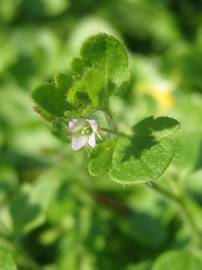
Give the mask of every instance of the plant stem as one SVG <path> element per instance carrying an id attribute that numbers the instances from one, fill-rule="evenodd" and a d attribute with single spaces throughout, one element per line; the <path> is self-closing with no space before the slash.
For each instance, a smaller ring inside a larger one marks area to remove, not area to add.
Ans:
<path id="1" fill-rule="evenodd" d="M 130 136 L 124 133 L 120 132 L 119 131 L 106 128 L 100 128 L 100 130 L 106 132 L 111 133 L 116 135 L 125 137 L 130 138 Z"/>
<path id="2" fill-rule="evenodd" d="M 193 244 L 198 248 L 202 248 L 202 237 L 201 233 L 194 220 L 191 214 L 187 208 L 186 205 L 185 200 L 186 202 L 186 198 L 174 195 L 162 187 L 154 183 L 155 184 L 149 185 L 149 188 L 153 190 L 159 194 L 167 200 L 171 201 L 172 202 L 176 205 L 190 230 L 192 237 Z"/>
<path id="3" fill-rule="evenodd" d="M 114 121 L 112 116 L 109 110 L 106 112 L 105 111 L 105 116 L 107 121 L 110 127 L 111 126 L 113 129 L 113 130 L 118 131 L 118 128 L 115 122 Z"/>
<path id="4" fill-rule="evenodd" d="M 118 128 L 116 124 L 113 119 L 113 118 L 109 109 L 106 111 L 104 111 L 105 117 L 108 123 L 109 127 L 112 127 L 110 128 L 100 128 L 100 130 L 106 132 L 114 134 L 120 136 L 130 138 L 130 135 L 129 135 L 125 133 L 119 132 Z"/>

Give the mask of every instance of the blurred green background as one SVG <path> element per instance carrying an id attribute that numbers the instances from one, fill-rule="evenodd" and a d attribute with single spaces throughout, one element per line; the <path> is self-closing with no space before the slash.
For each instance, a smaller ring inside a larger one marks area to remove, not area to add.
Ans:
<path id="1" fill-rule="evenodd" d="M 9 251 L 20 270 L 149 270 L 161 254 L 173 249 L 182 249 L 190 243 L 190 230 L 182 221 L 176 209 L 169 206 L 161 197 L 150 191 L 148 185 L 140 185 L 124 188 L 104 177 L 98 179 L 89 176 L 84 152 L 74 153 L 68 145 L 60 141 L 52 134 L 47 125 L 34 111 L 30 93 L 37 86 L 52 79 L 57 72 L 67 73 L 73 56 L 77 54 L 82 41 L 91 34 L 105 32 L 113 35 L 124 43 L 129 52 L 132 81 L 130 89 L 121 97 L 111 99 L 111 108 L 121 128 L 132 125 L 144 117 L 150 115 L 168 115 L 178 119 L 182 126 L 178 139 L 178 150 L 174 161 L 165 174 L 159 181 L 164 188 L 169 188 L 172 192 L 189 194 L 188 205 L 198 226 L 202 229 L 202 42 L 202 0 L 174 0 L 0 0 L 0 252 Z"/>

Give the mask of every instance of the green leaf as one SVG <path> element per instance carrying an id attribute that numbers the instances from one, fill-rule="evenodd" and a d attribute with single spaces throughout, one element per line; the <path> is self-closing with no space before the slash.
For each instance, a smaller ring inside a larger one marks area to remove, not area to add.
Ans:
<path id="1" fill-rule="evenodd" d="M 158 117 L 158 118 L 151 121 L 151 128 L 150 128 L 153 134 L 155 134 L 155 136 L 159 136 L 162 137 L 171 135 L 175 133 L 179 130 L 180 126 L 180 123 L 175 119 L 167 117 Z"/>
<path id="2" fill-rule="evenodd" d="M 62 117 L 65 111 L 70 109 L 70 105 L 67 103 L 66 98 L 67 93 L 71 85 L 71 80 L 66 76 L 62 74 L 58 74 L 60 75 L 57 75 L 55 80 L 56 82 L 57 83 L 53 84 L 48 83 L 38 87 L 34 91 L 32 95 L 33 98 L 37 105 L 38 105 L 47 112 L 54 116 L 58 117 Z"/>
<path id="3" fill-rule="evenodd" d="M 45 214 L 50 201 L 56 190 L 58 186 L 58 182 L 54 177 L 54 172 L 49 171 L 46 176 L 46 174 L 33 185 L 29 185 L 27 184 L 22 186 L 20 190 L 17 192 L 12 200 L 10 209 L 13 220 L 16 235 L 17 234 L 27 233 L 42 224 L 45 220 Z"/>
<path id="4" fill-rule="evenodd" d="M 120 42 L 116 39 L 109 35 L 103 33 L 91 37 L 86 40 L 83 44 L 80 51 L 81 58 L 75 58 L 72 64 L 72 69 L 73 76 L 76 80 L 76 81 L 80 80 L 84 81 L 84 85 L 82 86 L 82 90 L 87 93 L 92 103 L 96 107 L 103 107 L 107 101 L 107 99 L 110 95 L 118 93 L 123 87 L 129 79 L 128 62 L 128 57 L 126 52 L 124 48 Z M 75 87 L 73 91 L 76 91 Z M 81 89 L 77 90 L 81 92 Z"/>
<path id="5" fill-rule="evenodd" d="M 149 213 L 141 211 L 135 210 L 137 211 L 130 211 L 126 216 L 126 213 L 123 217 L 119 217 L 117 222 L 119 226 L 126 236 L 127 234 L 131 240 L 134 240 L 143 245 L 150 248 L 153 248 L 161 246 L 165 243 L 166 238 L 167 234 L 166 230 L 162 223 L 160 219 Z"/>
<path id="6" fill-rule="evenodd" d="M 92 151 L 90 155 L 90 161 L 88 165 L 89 173 L 94 176 L 98 176 L 106 174 L 109 170 L 111 166 L 112 158 L 112 156 L 116 142 L 117 141 L 113 139 L 105 142 L 99 145 L 94 149 Z"/>
<path id="7" fill-rule="evenodd" d="M 163 137 L 171 135 L 175 133 L 179 130 L 180 126 L 180 123 L 175 119 L 168 117 L 159 117 L 155 119 L 154 120 L 153 116 L 152 116 L 145 118 L 145 119 L 137 124 L 133 127 L 134 132 L 139 133 L 139 132 L 150 133 L 154 135 L 159 137 Z"/>
<path id="8" fill-rule="evenodd" d="M 37 88 L 36 88 L 32 95 L 33 98 L 36 103 L 43 109 L 53 115 L 58 117 L 63 115 L 64 109 L 65 100 L 61 95 L 61 93 L 56 91 L 56 88 L 54 84 L 45 84 L 41 86 Z"/>
<path id="9" fill-rule="evenodd" d="M 100 104 L 102 108 L 102 106 L 103 102 L 104 104 L 106 100 L 104 96 L 105 92 L 104 91 L 104 81 L 103 74 L 97 69 L 91 69 L 86 73 L 85 78 L 85 86 L 88 92 L 89 97 L 95 107 L 98 107 Z"/>
<path id="10" fill-rule="evenodd" d="M 71 88 L 67 95 L 67 99 L 69 103 L 73 105 L 73 106 L 77 108 L 81 108 L 88 105 L 87 104 L 89 103 L 88 93 L 87 95 L 85 88 L 85 83 L 83 79 L 76 81 L 72 87 Z"/>
<path id="11" fill-rule="evenodd" d="M 85 41 L 81 48 L 81 55 L 85 62 L 89 67 L 98 68 L 100 72 L 104 74 L 105 82 L 109 81 L 113 83 L 118 87 L 125 81 L 129 80 L 128 63 L 128 57 L 126 52 L 122 45 L 118 40 L 111 36 L 103 33 L 91 37 Z"/>
<path id="12" fill-rule="evenodd" d="M 171 121 L 171 119 L 165 117 L 162 122 L 162 118 L 153 119 L 153 117 L 148 117 L 137 124 L 134 128 L 134 134 L 130 137 L 122 137 L 118 139 L 112 158 L 112 167 L 109 172 L 111 179 L 124 184 L 131 184 L 149 182 L 158 179 L 163 173 L 171 162 L 175 152 L 175 145 L 172 136 L 178 128 L 179 123 L 175 120 Z"/>
<path id="13" fill-rule="evenodd" d="M 85 67 L 84 63 L 82 59 L 78 57 L 75 58 L 74 57 L 71 63 L 72 75 L 75 81 L 78 80 L 80 80 L 82 75 L 83 75 L 85 71 Z"/>
<path id="14" fill-rule="evenodd" d="M 70 135 L 68 126 L 67 122 L 66 122 L 59 118 L 57 118 L 53 120 L 52 125 L 52 130 L 51 130 L 53 134 L 61 140 L 66 143 L 69 142 L 70 138 Z"/>
<path id="15" fill-rule="evenodd" d="M 58 89 L 62 92 L 63 92 L 64 97 L 65 96 L 72 84 L 72 79 L 68 76 L 64 74 L 59 73 L 59 74 L 56 75 L 55 80 L 56 85 Z"/>
<path id="16" fill-rule="evenodd" d="M 159 257 L 154 264 L 152 270 L 171 270 L 169 269 L 176 270 L 197 270 L 202 269 L 202 260 L 201 256 L 198 256 L 188 251 L 172 251 L 164 254 Z"/>
<path id="17" fill-rule="evenodd" d="M 15 263 L 11 254 L 8 252 L 4 250 L 0 250 L 0 269 L 3 270 L 17 270 Z"/>

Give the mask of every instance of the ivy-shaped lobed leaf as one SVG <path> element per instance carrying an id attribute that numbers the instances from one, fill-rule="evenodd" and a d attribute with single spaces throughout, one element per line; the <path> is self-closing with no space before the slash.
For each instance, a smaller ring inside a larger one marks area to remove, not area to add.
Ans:
<path id="1" fill-rule="evenodd" d="M 105 108 L 108 101 L 108 97 L 111 95 L 116 94 L 125 86 L 129 79 L 128 61 L 128 57 L 126 52 L 124 48 L 120 42 L 112 36 L 102 33 L 91 37 L 86 40 L 81 47 L 80 54 L 80 58 L 75 58 L 72 62 L 72 72 L 74 80 L 74 83 L 72 88 L 67 95 L 68 100 L 75 105 L 79 107 L 79 100 L 81 103 L 82 100 L 87 104 L 86 96 L 88 96 L 90 102 L 94 108 Z"/>
<path id="2" fill-rule="evenodd" d="M 65 111 L 69 110 L 71 107 L 69 103 L 67 102 L 66 98 L 66 94 L 71 84 L 71 80 L 72 79 L 67 76 L 62 74 L 58 74 L 55 79 L 55 83 L 47 83 L 43 85 L 36 88 L 32 95 L 33 99 L 37 105 L 41 108 L 46 112 L 55 117 L 63 117 Z"/>
<path id="3" fill-rule="evenodd" d="M 137 124 L 133 129 L 134 133 L 130 138 L 120 138 L 117 143 L 112 158 L 112 167 L 109 172 L 111 179 L 124 184 L 131 184 L 149 182 L 158 179 L 165 171 L 171 162 L 175 153 L 175 142 L 173 138 L 174 133 L 179 129 L 179 122 L 173 119 L 166 117 L 160 117 L 155 119 L 152 117 L 148 117 Z"/>
<path id="4" fill-rule="evenodd" d="M 105 34 L 101 34 L 96 36 L 91 37 L 85 41 L 81 48 L 81 56 L 83 60 L 84 64 L 90 68 L 86 75 L 86 86 L 88 94 L 94 106 L 97 107 L 100 105 L 102 108 L 106 102 L 107 98 L 111 95 L 116 93 L 123 84 L 129 80 L 128 61 L 128 57 L 126 52 L 120 42 L 111 36 Z"/>
<path id="5" fill-rule="evenodd" d="M 99 147 L 91 153 L 91 160 L 89 164 L 89 172 L 96 175 L 96 170 L 99 174 L 103 169 L 100 168 L 106 161 L 107 165 L 105 170 L 108 171 L 110 178 L 115 181 L 124 184 L 132 184 L 143 183 L 153 181 L 159 178 L 170 164 L 175 153 L 175 142 L 173 138 L 174 133 L 179 129 L 179 121 L 166 117 L 160 117 L 155 119 L 152 117 L 148 117 L 143 120 L 133 127 L 133 135 L 127 136 L 120 136 L 115 143 L 110 145 L 110 151 L 107 151 L 108 145 Z"/>

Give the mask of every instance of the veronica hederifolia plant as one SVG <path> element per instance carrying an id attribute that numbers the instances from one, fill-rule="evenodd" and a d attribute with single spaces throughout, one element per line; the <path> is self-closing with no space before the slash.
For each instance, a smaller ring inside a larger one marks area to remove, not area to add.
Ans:
<path id="1" fill-rule="evenodd" d="M 131 83 L 130 78 L 128 56 L 124 47 L 118 40 L 111 36 L 102 33 L 89 37 L 82 45 L 80 51 L 80 55 L 72 60 L 71 69 L 68 74 L 58 74 L 53 83 L 48 83 L 38 87 L 33 92 L 33 99 L 35 103 L 35 110 L 51 125 L 53 132 L 65 142 L 70 144 L 73 150 L 87 151 L 89 173 L 94 176 L 108 175 L 111 180 L 123 184 L 149 183 L 156 180 L 165 172 L 175 155 L 176 150 L 175 143 L 175 135 L 180 126 L 178 121 L 169 117 L 146 117 L 128 129 L 127 133 L 119 129 L 119 122 L 114 121 L 114 117 L 110 110 L 110 105 L 109 100 L 111 96 L 118 95 L 122 95 Z M 189 199 L 184 195 L 175 194 L 160 185 L 153 182 L 149 187 L 156 192 L 168 200 L 174 202 L 190 230 L 190 237 L 195 245 L 200 248 L 202 245 L 200 229 L 196 223 L 192 215 L 186 206 Z M 100 112 L 105 119 L 105 126 L 98 116 Z"/>
<path id="2" fill-rule="evenodd" d="M 98 176 L 104 174 L 108 174 L 111 179 L 122 184 L 126 184 L 143 183 L 158 179 L 163 173 L 171 162 L 175 152 L 175 148 L 174 135 L 179 127 L 179 121 L 166 117 L 148 117 L 133 126 L 128 134 L 124 134 L 118 130 L 119 123 L 115 123 L 109 108 L 109 98 L 114 95 L 121 95 L 130 83 L 129 64 L 127 52 L 122 44 L 115 38 L 106 34 L 103 33 L 90 37 L 82 44 L 79 56 L 73 59 L 70 72 L 66 75 L 62 74 L 57 75 L 54 83 L 47 83 L 35 89 L 33 93 L 33 98 L 36 104 L 35 110 L 46 120 L 50 123 L 56 133 L 60 135 L 66 142 L 71 141 L 72 150 L 88 149 L 89 172 L 93 175 Z M 98 111 L 105 115 L 108 126 L 102 127 L 95 115 Z"/>

